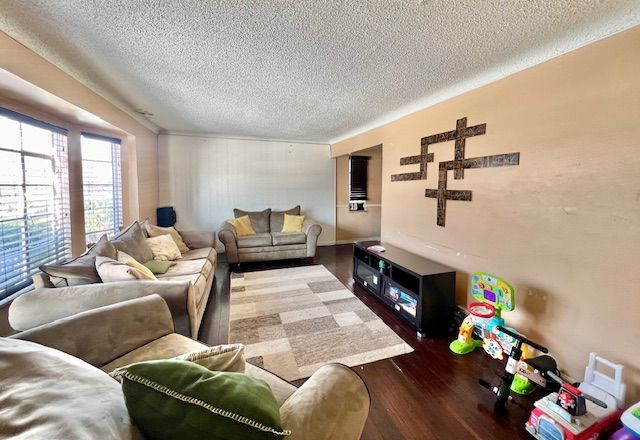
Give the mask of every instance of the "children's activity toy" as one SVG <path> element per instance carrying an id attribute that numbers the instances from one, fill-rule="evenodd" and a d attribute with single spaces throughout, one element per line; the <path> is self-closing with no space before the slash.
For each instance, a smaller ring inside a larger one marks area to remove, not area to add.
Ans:
<path id="1" fill-rule="evenodd" d="M 626 388 L 622 381 L 623 366 L 609 361 L 591 352 L 588 364 L 586 368 L 584 381 L 578 386 L 567 383 L 556 374 L 548 375 L 562 385 L 559 392 L 551 394 L 535 402 L 535 408 L 525 426 L 528 432 L 538 439 L 545 440 L 557 439 L 566 440 L 589 440 L 598 438 L 599 434 L 616 423 L 622 412 L 621 408 L 623 404 Z M 608 376 L 600 370 L 602 366 L 613 372 L 613 376 Z"/>
<path id="2" fill-rule="evenodd" d="M 640 439 L 640 401 L 630 407 L 621 415 L 620 420 L 624 427 L 614 433 L 608 440 L 633 440 Z"/>
<path id="3" fill-rule="evenodd" d="M 485 349 L 493 356 L 502 356 L 503 348 L 498 335 L 491 337 L 493 330 L 498 326 L 504 326 L 504 320 L 501 315 L 503 310 L 510 311 L 514 309 L 515 303 L 515 293 L 513 287 L 504 279 L 485 272 L 476 272 L 471 275 L 470 287 L 471 295 L 477 300 L 466 307 L 469 314 L 460 327 L 457 339 L 450 344 L 450 350 L 457 354 L 465 354 L 473 351 L 476 347 L 483 346 L 483 342 L 472 337 L 475 332 L 481 339 L 494 339 L 495 343 L 487 342 L 488 347 Z M 496 343 L 500 344 L 500 350 L 496 347 Z M 505 340 L 505 345 L 509 345 Z"/>

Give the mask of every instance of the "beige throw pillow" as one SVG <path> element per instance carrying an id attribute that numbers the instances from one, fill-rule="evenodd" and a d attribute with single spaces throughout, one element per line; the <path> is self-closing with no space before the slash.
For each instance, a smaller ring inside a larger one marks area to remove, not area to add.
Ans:
<path id="1" fill-rule="evenodd" d="M 147 245 L 145 241 L 146 238 L 144 232 L 138 223 L 139 222 L 135 222 L 116 237 L 112 242 L 116 249 L 126 253 L 131 256 L 137 261 L 142 263 L 154 259 L 153 254 Z"/>
<path id="2" fill-rule="evenodd" d="M 155 237 L 163 235 L 169 234 L 176 244 L 180 252 L 183 253 L 188 252 L 190 249 L 185 243 L 181 236 L 178 232 L 174 227 L 161 227 L 146 223 L 146 230 L 150 238 L 151 237 Z"/>
<path id="3" fill-rule="evenodd" d="M 226 345 L 220 345 L 208 348 L 201 351 L 188 353 L 174 358 L 174 359 L 193 362 L 205 367 L 212 371 L 221 371 L 243 373 L 245 372 L 244 344 L 228 344 Z"/>
<path id="4" fill-rule="evenodd" d="M 176 244 L 169 234 L 146 238 L 146 243 L 153 253 L 153 260 L 173 261 L 182 257 L 181 253 Z"/>
<path id="5" fill-rule="evenodd" d="M 131 280 L 141 280 L 156 279 L 153 275 L 150 277 L 144 272 L 129 265 L 106 257 L 98 256 L 96 259 L 96 269 L 100 277 L 104 283 Z"/>

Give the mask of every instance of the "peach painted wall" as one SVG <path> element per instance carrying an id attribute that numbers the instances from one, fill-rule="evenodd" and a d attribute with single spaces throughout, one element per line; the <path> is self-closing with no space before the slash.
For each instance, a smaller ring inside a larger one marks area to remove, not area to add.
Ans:
<path id="1" fill-rule="evenodd" d="M 561 367 L 573 377 L 581 379 L 590 350 L 625 365 L 629 404 L 640 398 L 640 134 L 640 28 L 635 28 L 405 117 L 332 146 L 334 158 L 368 145 L 383 144 L 383 179 L 382 240 L 454 267 L 458 272 L 457 303 L 467 304 L 468 274 L 479 269 L 500 275 L 511 281 L 517 289 L 516 311 L 505 314 L 507 323 L 551 348 Z M 436 163 L 429 164 L 427 181 L 390 182 L 391 174 L 418 170 L 416 165 L 400 167 L 399 158 L 420 153 L 420 137 L 455 129 L 456 119 L 467 116 L 469 125 L 487 123 L 487 134 L 467 140 L 466 157 L 472 157 L 520 151 L 520 166 L 466 170 L 464 180 L 455 181 L 449 172 L 449 189 L 472 189 L 473 202 L 447 202 L 446 227 L 436 227 L 436 199 L 424 198 L 424 188 L 437 188 L 437 162 L 453 159 L 453 141 L 430 146 Z"/>
<path id="2" fill-rule="evenodd" d="M 155 210 L 158 205 L 158 136 L 133 118 L 55 66 L 4 33 L 0 31 L 0 68 L 12 73 L 48 92 L 70 103 L 95 115 L 112 125 L 127 133 L 125 141 L 127 146 L 126 153 L 123 157 L 123 172 L 127 173 L 127 187 L 123 188 L 123 196 L 125 223 L 140 218 L 149 218 L 155 222 Z"/>

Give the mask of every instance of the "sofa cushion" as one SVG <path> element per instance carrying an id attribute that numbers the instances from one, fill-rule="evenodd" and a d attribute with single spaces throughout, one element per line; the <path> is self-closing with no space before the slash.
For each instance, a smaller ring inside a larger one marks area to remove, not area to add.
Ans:
<path id="1" fill-rule="evenodd" d="M 68 354 L 30 342 L 13 339 L 0 338 L 0 414 L 0 437 L 23 439 L 41 438 L 60 439 L 140 439 L 141 435 L 130 419 L 119 384 L 102 371 Z"/>
<path id="2" fill-rule="evenodd" d="M 125 252 L 139 262 L 144 263 L 155 258 L 154 257 L 153 253 L 145 241 L 146 239 L 145 233 L 138 222 L 134 222 L 129 227 L 119 234 L 117 236 L 112 242 L 117 250 Z"/>
<path id="3" fill-rule="evenodd" d="M 272 211 L 270 215 L 270 231 L 273 232 L 275 231 L 278 232 L 282 231 L 282 229 L 284 222 L 284 214 L 295 215 L 300 215 L 300 205 L 298 205 L 286 211 Z"/>
<path id="4" fill-rule="evenodd" d="M 175 279 L 176 277 L 196 275 L 200 274 L 208 278 L 214 269 L 214 265 L 207 259 L 204 258 L 199 260 L 178 260 L 175 266 L 171 267 L 165 274 L 159 274 L 157 278 L 163 280 L 170 279 Z"/>
<path id="5" fill-rule="evenodd" d="M 297 244 L 302 244 L 306 243 L 307 235 L 301 232 L 271 232 L 272 237 L 272 241 L 274 246 L 282 245 Z"/>
<path id="6" fill-rule="evenodd" d="M 214 440 L 244 439 L 249 440 L 279 439 L 291 433 L 282 429 L 278 404 L 269 387 L 265 382 L 240 373 L 212 371 L 193 363 L 174 360 L 158 360 L 134 364 L 114 371 L 112 375 L 122 378 L 122 387 L 128 410 L 136 424 L 144 434 L 153 439 L 194 439 L 208 438 Z"/>
<path id="7" fill-rule="evenodd" d="M 237 244 L 238 248 L 248 248 L 264 246 L 272 246 L 272 238 L 271 234 L 267 233 L 261 233 L 256 235 L 239 237 L 237 239 Z"/>
<path id="8" fill-rule="evenodd" d="M 208 248 L 200 248 L 192 249 L 186 253 L 182 254 L 182 260 L 190 260 L 197 259 L 206 258 L 213 264 L 215 264 L 217 257 L 217 253 L 215 248 L 206 247 Z"/>
<path id="9" fill-rule="evenodd" d="M 246 248 L 239 248 L 238 251 L 239 254 L 259 253 L 276 253 L 280 252 L 306 250 L 306 244 L 292 244 L 288 245 L 270 246 L 265 246 Z"/>
<path id="10" fill-rule="evenodd" d="M 253 228 L 257 234 L 268 233 L 270 232 L 270 225 L 269 223 L 270 219 L 271 209 L 266 209 L 262 211 L 250 212 L 235 208 L 234 211 L 234 217 L 237 218 L 247 215 L 249 216 Z"/>
<path id="11" fill-rule="evenodd" d="M 52 277 L 62 278 L 66 280 L 66 284 L 70 286 L 96 283 L 100 283 L 101 279 L 96 269 L 96 256 L 103 256 L 114 259 L 117 258 L 117 251 L 113 244 L 109 242 L 105 233 L 98 242 L 82 255 L 76 258 L 62 264 L 41 265 L 39 270 Z"/>
<path id="12" fill-rule="evenodd" d="M 248 363 L 246 365 L 245 374 L 249 375 L 249 376 L 263 380 L 269 385 L 280 407 L 298 388 L 276 375 L 263 369 Z"/>

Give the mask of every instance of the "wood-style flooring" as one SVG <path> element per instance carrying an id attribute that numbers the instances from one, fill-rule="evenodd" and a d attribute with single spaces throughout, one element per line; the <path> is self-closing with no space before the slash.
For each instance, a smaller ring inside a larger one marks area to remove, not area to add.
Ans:
<path id="1" fill-rule="evenodd" d="M 491 439 L 530 439 L 524 428 L 534 397 L 519 399 L 519 404 L 509 403 L 505 414 L 497 415 L 492 412 L 494 394 L 477 384 L 480 377 L 497 384 L 503 363 L 492 359 L 481 350 L 464 356 L 456 356 L 447 347 L 456 334 L 441 338 L 417 339 L 414 331 L 376 299 L 354 284 L 352 278 L 352 245 L 319 247 L 315 261 L 292 261 L 246 264 L 232 270 L 243 272 L 304 264 L 322 264 L 416 350 L 412 353 L 353 368 L 366 383 L 371 395 L 372 404 L 362 439 L 366 440 Z M 229 265 L 222 256 L 216 270 L 216 278 L 199 337 L 203 342 L 213 345 L 228 341 L 229 297 Z"/>

